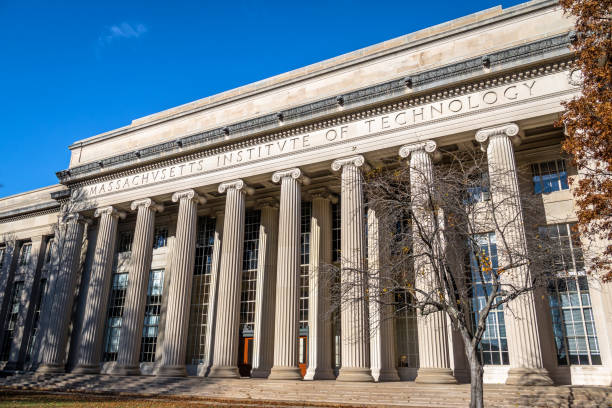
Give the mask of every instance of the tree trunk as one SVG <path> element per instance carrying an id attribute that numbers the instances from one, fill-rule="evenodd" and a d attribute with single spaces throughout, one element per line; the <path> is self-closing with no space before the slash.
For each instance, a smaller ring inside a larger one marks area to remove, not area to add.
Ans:
<path id="1" fill-rule="evenodd" d="M 483 368 L 478 359 L 477 352 L 476 350 L 472 350 L 472 351 L 468 353 L 468 361 L 470 366 L 471 386 L 471 395 L 470 408 L 484 408 L 483 385 Z"/>

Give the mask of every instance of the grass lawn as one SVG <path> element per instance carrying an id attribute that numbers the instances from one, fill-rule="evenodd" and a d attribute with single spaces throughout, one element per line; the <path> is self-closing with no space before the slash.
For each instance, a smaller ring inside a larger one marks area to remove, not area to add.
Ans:
<path id="1" fill-rule="evenodd" d="M 40 393 L 29 391 L 24 391 L 0 390 L 0 408 L 57 408 L 55 407 L 84 408 L 166 408 L 183 407 L 187 406 L 196 408 L 213 407 L 213 405 L 195 401 L 182 400 L 172 401 L 159 401 L 148 399 L 128 398 L 83 394 L 58 394 Z"/>

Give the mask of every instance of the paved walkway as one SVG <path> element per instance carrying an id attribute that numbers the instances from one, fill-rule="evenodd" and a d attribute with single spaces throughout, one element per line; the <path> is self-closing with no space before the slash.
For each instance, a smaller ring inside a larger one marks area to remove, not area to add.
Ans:
<path id="1" fill-rule="evenodd" d="M 197 377 L 179 378 L 162 378 L 151 376 L 119 377 L 103 375 L 74 375 L 70 374 L 37 376 L 32 373 L 0 378 L 0 388 L 101 393 L 149 396 L 170 396 L 222 404 L 231 403 L 237 406 L 261 406 L 348 407 L 465 407 L 469 405 L 469 385 L 427 385 L 410 382 L 368 383 L 346 383 L 334 381 L 276 381 L 261 379 L 213 379 Z M 517 407 L 612 407 L 612 387 L 585 387 L 573 386 L 523 387 L 500 385 L 485 385 L 485 398 L 487 406 L 504 408 Z"/>

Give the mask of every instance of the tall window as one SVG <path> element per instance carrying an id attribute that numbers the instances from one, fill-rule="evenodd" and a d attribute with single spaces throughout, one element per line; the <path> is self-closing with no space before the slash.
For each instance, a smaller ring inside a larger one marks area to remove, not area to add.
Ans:
<path id="1" fill-rule="evenodd" d="M 46 265 L 47 264 L 51 261 L 53 244 L 54 242 L 54 237 L 52 237 L 48 239 L 46 247 L 46 251 L 44 264 Z"/>
<path id="2" fill-rule="evenodd" d="M 198 217 L 198 227 L 197 231 L 195 263 L 191 298 L 187 355 L 187 364 L 198 364 L 204 362 L 206 354 L 206 338 L 208 310 L 209 306 L 212 260 L 215 231 L 216 219 L 206 216 Z"/>
<path id="3" fill-rule="evenodd" d="M 490 184 L 488 172 L 482 172 L 482 173 L 474 175 L 470 178 L 470 182 L 467 188 L 465 201 L 468 203 L 473 203 L 487 201 L 490 199 Z"/>
<path id="4" fill-rule="evenodd" d="M 149 280 L 146 303 L 142 338 L 141 342 L 140 357 L 140 362 L 153 362 L 155 359 L 156 348 L 161 310 L 163 286 L 164 270 L 151 270 L 149 276 Z"/>
<path id="5" fill-rule="evenodd" d="M 260 211 L 256 210 L 246 211 L 243 262 L 241 294 L 240 323 L 241 334 L 245 337 L 251 337 L 254 331 L 255 315 L 256 282 L 260 219 Z"/>
<path id="6" fill-rule="evenodd" d="M 116 361 L 119 345 L 122 323 L 122 318 L 128 282 L 128 273 L 115 273 L 113 276 L 111 291 L 109 301 L 106 325 L 104 346 L 103 361 Z"/>
<path id="7" fill-rule="evenodd" d="M 489 258 L 492 271 L 480 273 L 478 263 L 472 250 L 470 250 L 470 261 L 472 277 L 472 305 L 473 321 L 477 322 L 479 317 L 479 313 L 486 304 L 486 295 L 490 293 L 492 281 L 490 276 L 498 269 L 498 261 L 495 232 L 480 234 L 474 237 L 477 243 L 481 256 Z M 486 328 L 481 340 L 479 350 L 479 354 L 482 364 L 489 365 L 505 365 L 509 364 L 509 358 L 504 316 L 503 307 L 500 306 L 496 309 L 490 311 L 486 321 Z"/>
<path id="8" fill-rule="evenodd" d="M 312 212 L 311 202 L 302 202 L 301 207 L 301 239 L 300 284 L 299 313 L 300 335 L 308 335 L 308 312 L 309 280 L 309 264 L 310 242 L 311 210 Z"/>
<path id="9" fill-rule="evenodd" d="M 534 164 L 532 164 L 532 169 L 534 188 L 535 194 L 548 193 L 556 191 L 569 189 L 567 172 L 565 160 L 558 160 Z"/>
<path id="10" fill-rule="evenodd" d="M 579 243 L 578 234 L 572 232 L 572 224 L 557 224 L 540 227 L 540 233 L 553 241 L 559 247 L 559 254 L 556 254 L 554 265 L 556 278 L 549 283 L 549 300 L 551 309 L 558 364 L 563 365 L 580 365 L 601 364 L 601 358 L 595 326 L 587 278 L 584 271 L 583 256 Z"/>
<path id="11" fill-rule="evenodd" d="M 26 242 L 24 243 L 23 243 L 20 250 L 20 254 L 18 264 L 20 266 L 24 266 L 28 264 L 30 260 L 31 254 L 31 242 Z"/>
<path id="12" fill-rule="evenodd" d="M 131 231 L 124 231 L 119 234 L 119 238 L 118 242 L 117 251 L 119 253 L 126 252 L 130 252 L 132 248 L 133 236 L 133 232 Z"/>
<path id="13" fill-rule="evenodd" d="M 397 367 L 418 368 L 418 341 L 417 330 L 416 313 L 415 309 L 407 306 L 410 302 L 410 295 L 404 291 L 398 291 L 395 295 L 396 306 L 395 315 L 396 331 L 397 363 Z"/>
<path id="14" fill-rule="evenodd" d="M 160 247 L 165 247 L 167 244 L 168 229 L 167 226 L 159 226 L 155 228 L 154 235 L 153 249 L 162 248 Z"/>
<path id="15" fill-rule="evenodd" d="M 341 209 L 340 202 L 332 205 L 332 263 L 339 263 L 341 260 Z"/>
<path id="16" fill-rule="evenodd" d="M 24 281 L 17 281 L 19 282 L 14 282 L 11 295 L 7 319 L 4 325 L 4 340 L 2 350 L 1 349 L 0 361 L 8 361 L 15 329 L 19 313 L 21 295 L 23 288 Z"/>
<path id="17" fill-rule="evenodd" d="M 6 249 L 5 246 L 1 246 L 0 249 L 0 269 L 2 268 L 4 261 L 5 253 Z"/>
<path id="18" fill-rule="evenodd" d="M 332 262 L 339 266 L 341 259 L 341 207 L 340 202 L 332 205 Z M 332 312 L 332 329 L 334 341 L 333 342 L 333 364 L 336 370 L 341 367 L 341 326 L 339 308 L 335 307 Z M 334 277 L 338 280 L 332 283 L 337 289 L 340 284 L 338 274 Z"/>
<path id="19" fill-rule="evenodd" d="M 35 345 L 39 329 L 40 315 L 41 308 L 45 293 L 47 280 L 42 278 L 40 281 L 38 296 L 35 305 L 31 333 L 28 342 L 26 358 L 26 362 L 30 362 L 32 358 Z"/>

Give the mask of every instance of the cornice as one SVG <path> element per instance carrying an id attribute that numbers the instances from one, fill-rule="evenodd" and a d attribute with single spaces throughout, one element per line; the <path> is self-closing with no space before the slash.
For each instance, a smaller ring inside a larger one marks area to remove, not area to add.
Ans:
<path id="1" fill-rule="evenodd" d="M 137 119 L 132 124 L 75 142 L 71 145 L 70 149 L 84 146 L 88 144 L 115 137 L 137 130 L 227 104 L 252 97 L 258 94 L 348 68 L 389 55 L 414 49 L 488 26 L 498 24 L 502 22 L 545 9 L 558 7 L 558 0 L 532 0 L 532 1 L 504 9 L 499 6 L 468 15 L 436 26 L 445 28 L 433 34 L 424 37 L 419 34 L 432 29 L 428 28 L 345 54 L 267 79 L 250 84 L 173 108 Z M 469 22 L 472 17 L 494 12 L 484 19 L 478 18 Z M 176 111 L 177 108 L 184 108 L 190 106 L 194 107 Z M 396 45 L 386 47 L 382 45 L 392 43 Z M 498 13 L 493 11 L 499 9 Z"/>
<path id="2" fill-rule="evenodd" d="M 0 214 L 0 223 L 8 222 L 40 215 L 43 215 L 59 211 L 60 205 L 58 202 L 48 202 L 46 203 L 38 204 L 30 206 L 4 212 Z"/>
<path id="3" fill-rule="evenodd" d="M 544 39 L 420 73 L 381 84 L 296 107 L 250 120 L 192 135 L 61 171 L 56 173 L 61 183 L 68 185 L 86 185 L 88 179 L 96 178 L 96 182 L 102 181 L 107 177 L 116 177 L 120 174 L 130 174 L 130 169 L 137 167 L 139 171 L 173 163 L 186 158 L 192 159 L 220 153 L 229 149 L 244 147 L 261 142 L 310 131 L 352 120 L 363 118 L 399 107 L 406 107 L 441 99 L 549 73 L 569 66 L 567 61 L 573 55 L 569 49 L 570 33 Z M 524 68 L 523 72 L 510 74 L 501 71 L 515 70 L 528 63 L 533 63 L 536 56 L 541 60 L 557 59 L 562 61 L 547 64 L 538 68 Z M 423 92 L 452 82 L 469 80 L 470 74 L 473 81 L 426 94 Z M 367 109 L 367 105 L 378 104 L 387 102 L 387 106 Z M 318 117 L 318 122 L 301 125 L 297 122 L 312 121 Z M 330 119 L 324 118 L 334 113 L 342 116 Z M 489 78 L 473 79 L 489 75 Z M 361 111 L 349 111 L 362 107 Z M 285 126 L 291 121 L 291 129 Z M 233 140 L 232 144 L 220 145 Z"/>

